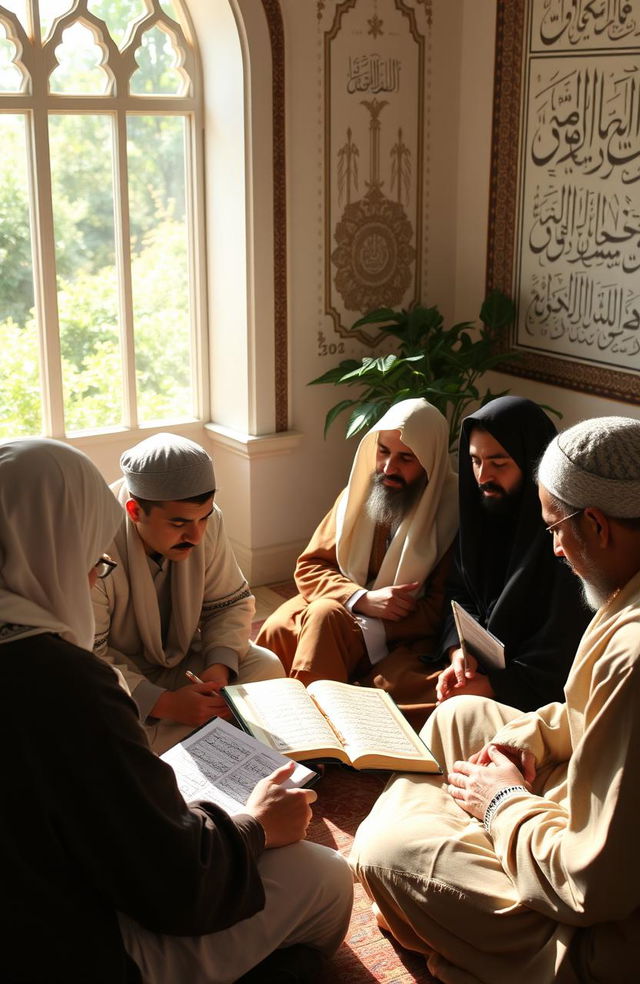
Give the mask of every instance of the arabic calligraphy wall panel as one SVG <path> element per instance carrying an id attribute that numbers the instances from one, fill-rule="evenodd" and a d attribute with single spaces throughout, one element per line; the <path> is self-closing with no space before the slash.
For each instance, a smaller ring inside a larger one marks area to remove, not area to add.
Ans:
<path id="1" fill-rule="evenodd" d="M 363 314 L 379 307 L 407 307 L 420 297 L 424 259 L 424 212 L 426 115 L 425 104 L 426 38 L 430 17 L 430 3 L 425 0 L 347 0 L 318 4 L 319 27 L 323 33 L 325 213 L 325 313 L 330 316 L 337 334 L 375 345 L 380 336 L 375 330 L 352 332 L 349 327 Z"/>
<path id="2" fill-rule="evenodd" d="M 514 291 L 519 314 L 510 344 L 522 356 L 517 364 L 503 367 L 506 371 L 590 392 L 640 403 L 640 0 L 600 0 L 500 0 L 498 15 L 496 98 L 494 110 L 494 165 L 488 272 L 488 283 Z"/>

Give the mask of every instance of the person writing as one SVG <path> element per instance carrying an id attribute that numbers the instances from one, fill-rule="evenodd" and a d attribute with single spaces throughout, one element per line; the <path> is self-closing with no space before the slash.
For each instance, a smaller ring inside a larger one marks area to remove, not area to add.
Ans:
<path id="1" fill-rule="evenodd" d="M 268 981 L 268 962 L 307 947 L 315 964 L 336 949 L 346 932 L 352 901 L 352 881 L 347 865 L 335 852 L 304 841 L 315 791 L 283 788 L 289 765 L 256 785 L 243 814 L 232 818 L 212 803 L 185 804 L 172 771 L 150 748 L 135 704 L 125 692 L 112 668 L 93 656 L 94 619 L 89 586 L 113 574 L 114 562 L 103 553 L 122 521 L 122 509 L 87 456 L 57 441 L 27 439 L 0 443 L 0 651 L 8 693 L 28 693 L 28 714 L 23 701 L 8 701 L 0 725 L 4 750 L 3 781 L 7 796 L 0 820 L 0 842 L 4 897 L 2 978 L 12 984 L 177 984 L 232 984 L 260 965 L 257 980 Z"/>
<path id="2" fill-rule="evenodd" d="M 123 477 L 111 487 L 122 509 L 122 522 L 108 551 L 118 565 L 110 579 L 98 582 L 93 592 L 96 631 L 93 649 L 96 655 L 121 671 L 135 701 L 154 749 L 160 753 L 215 716 L 229 717 L 229 710 L 219 690 L 230 682 L 241 683 L 284 676 L 282 666 L 274 654 L 249 642 L 255 602 L 226 536 L 221 510 L 215 503 L 215 478 L 212 460 L 205 450 L 194 442 L 174 434 L 162 433 L 151 436 L 124 453 L 121 458 Z M 186 677 L 187 669 L 201 679 L 198 684 Z"/>

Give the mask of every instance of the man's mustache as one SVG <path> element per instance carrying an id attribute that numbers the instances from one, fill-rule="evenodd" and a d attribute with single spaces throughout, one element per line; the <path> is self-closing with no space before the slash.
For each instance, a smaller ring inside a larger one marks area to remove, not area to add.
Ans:
<path id="1" fill-rule="evenodd" d="M 382 486 L 386 480 L 402 487 L 407 487 L 407 482 L 401 475 L 386 475 L 382 472 L 377 472 L 375 475 L 375 483 Z"/>
<path id="2" fill-rule="evenodd" d="M 485 482 L 487 483 L 479 484 L 478 488 L 481 493 L 488 492 L 494 492 L 503 495 L 505 494 L 504 489 L 495 483 L 491 482 Z"/>

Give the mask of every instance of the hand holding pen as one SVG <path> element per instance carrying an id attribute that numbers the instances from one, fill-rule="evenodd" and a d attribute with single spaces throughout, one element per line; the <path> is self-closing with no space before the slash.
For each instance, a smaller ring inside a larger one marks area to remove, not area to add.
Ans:
<path id="1" fill-rule="evenodd" d="M 185 672 L 185 674 L 189 680 L 193 683 L 198 684 L 204 684 L 203 680 L 191 671 L 187 669 Z"/>
<path id="2" fill-rule="evenodd" d="M 199 727 L 216 716 L 224 716 L 228 708 L 224 700 L 215 689 L 216 683 L 203 681 L 194 674 L 187 672 L 189 684 L 174 690 L 166 690 L 161 693 L 152 710 L 152 716 L 195 727 Z"/>
<path id="3" fill-rule="evenodd" d="M 216 715 L 225 719 L 230 720 L 232 716 L 229 708 L 223 697 L 221 697 L 219 691 L 225 684 L 221 682 L 217 684 L 213 681 L 204 681 L 190 670 L 186 670 L 185 674 L 192 683 L 204 686 L 209 686 L 213 688 L 218 687 L 218 689 L 212 689 L 210 693 L 210 698 L 215 698 L 216 704 Z"/>
<path id="4" fill-rule="evenodd" d="M 192 683 L 205 686 L 208 685 L 216 689 L 212 689 L 211 696 L 218 696 L 219 689 L 226 684 L 220 682 L 219 684 L 215 681 L 205 681 L 190 670 L 186 670 L 185 674 Z"/>

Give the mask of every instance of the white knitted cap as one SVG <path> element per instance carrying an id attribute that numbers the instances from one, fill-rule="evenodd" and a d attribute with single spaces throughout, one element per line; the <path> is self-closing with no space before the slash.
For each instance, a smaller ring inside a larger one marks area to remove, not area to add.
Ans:
<path id="1" fill-rule="evenodd" d="M 120 465 L 130 493 L 144 499 L 163 501 L 183 500 L 215 490 L 215 478 L 212 459 L 202 447 L 187 438 L 168 433 L 159 433 L 148 438 L 123 453 L 120 459 Z"/>
<path id="2" fill-rule="evenodd" d="M 576 508 L 596 507 L 612 517 L 625 518 L 640 518 L 640 420 L 619 416 L 610 416 L 588 419 L 558 434 L 547 447 L 538 470 L 538 480 L 552 495 Z"/>

